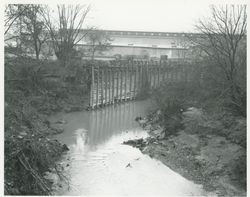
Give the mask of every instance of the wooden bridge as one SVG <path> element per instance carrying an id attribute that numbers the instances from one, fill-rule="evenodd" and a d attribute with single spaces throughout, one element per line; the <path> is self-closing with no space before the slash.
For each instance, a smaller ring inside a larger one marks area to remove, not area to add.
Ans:
<path id="1" fill-rule="evenodd" d="M 109 66 L 95 65 L 91 65 L 91 75 L 90 96 L 89 105 L 91 109 L 94 109 L 108 105 L 127 101 L 132 100 L 136 98 L 145 93 L 145 91 L 151 91 L 159 86 L 163 82 L 189 81 L 191 76 L 189 71 L 192 70 L 192 66 L 186 63 L 163 61 L 129 61 L 125 62 L 119 61 L 113 61 Z"/>

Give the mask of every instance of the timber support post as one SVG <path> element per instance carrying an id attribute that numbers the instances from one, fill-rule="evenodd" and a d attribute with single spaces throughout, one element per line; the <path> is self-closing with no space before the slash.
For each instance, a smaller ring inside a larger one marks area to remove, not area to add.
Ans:
<path id="1" fill-rule="evenodd" d="M 94 87 L 95 83 L 94 78 L 94 67 L 92 64 L 91 69 L 91 77 L 90 92 L 90 106 L 93 110 L 94 106 Z"/>
<path id="2" fill-rule="evenodd" d="M 119 61 L 111 62 L 108 66 L 100 65 L 96 65 L 92 64 L 84 67 L 86 71 L 87 79 L 87 84 L 89 91 L 89 109 L 96 109 L 104 106 L 126 101 L 132 100 L 140 96 L 144 97 L 150 91 L 160 86 L 161 83 L 172 82 L 187 82 L 191 80 L 192 76 L 191 74 L 195 72 L 202 72 L 193 69 L 196 68 L 188 64 L 182 64 L 178 62 L 171 62 L 163 60 L 157 61 L 132 60 L 130 61 Z"/>

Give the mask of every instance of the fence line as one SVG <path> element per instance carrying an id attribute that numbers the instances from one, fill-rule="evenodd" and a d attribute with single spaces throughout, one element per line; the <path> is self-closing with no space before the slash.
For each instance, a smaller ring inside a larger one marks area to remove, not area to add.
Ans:
<path id="1" fill-rule="evenodd" d="M 186 82 L 190 80 L 190 70 L 192 70 L 191 65 L 183 64 L 182 65 L 170 63 L 166 61 L 155 62 L 153 61 L 131 61 L 129 62 L 118 62 L 108 66 L 96 65 L 91 65 L 91 75 L 90 98 L 89 102 L 90 108 L 94 109 L 100 107 L 107 105 L 121 102 L 134 99 L 141 95 L 145 90 L 151 91 L 156 88 L 159 87 L 162 82 L 175 82 L 182 81 Z"/>

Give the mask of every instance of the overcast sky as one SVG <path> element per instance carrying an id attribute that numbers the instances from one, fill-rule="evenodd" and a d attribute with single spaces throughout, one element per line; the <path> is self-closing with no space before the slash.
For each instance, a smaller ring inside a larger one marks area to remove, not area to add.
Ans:
<path id="1" fill-rule="evenodd" d="M 187 32 L 194 31 L 194 25 L 197 21 L 197 20 L 203 16 L 206 16 L 209 12 L 209 4 L 185 3 L 186 2 L 178 3 L 174 3 L 174 1 L 151 0 L 145 1 L 134 1 L 128 0 L 124 1 L 98 0 L 90 0 L 89 3 L 91 6 L 91 10 L 88 16 L 88 21 L 86 22 L 90 25 L 93 25 L 103 29 L 118 30 L 126 30 L 149 31 L 155 31 L 178 32 Z"/>
<path id="2" fill-rule="evenodd" d="M 69 4 L 74 4 L 78 3 L 82 4 L 91 5 L 91 10 L 87 17 L 84 28 L 87 26 L 94 26 L 101 29 L 114 30 L 123 30 L 146 31 L 178 32 L 194 32 L 195 30 L 194 26 L 197 22 L 199 18 L 205 17 L 209 15 L 209 5 L 214 4 L 239 3 L 237 4 L 249 2 L 246 0 L 52 0 L 54 1 L 46 0 L 38 0 L 34 1 L 26 0 L 10 0 L 9 3 L 34 3 L 49 4 L 51 7 L 56 8 L 56 4 L 64 3 Z"/>

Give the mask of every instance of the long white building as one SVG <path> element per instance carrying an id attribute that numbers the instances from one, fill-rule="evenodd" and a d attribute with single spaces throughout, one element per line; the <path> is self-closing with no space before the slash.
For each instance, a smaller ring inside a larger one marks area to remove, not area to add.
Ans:
<path id="1" fill-rule="evenodd" d="M 141 59 L 143 58 L 152 59 L 157 59 L 164 58 L 173 59 L 188 58 L 187 52 L 191 42 L 188 42 L 187 36 L 199 36 L 199 34 L 194 34 L 166 32 L 155 32 L 133 31 L 107 30 L 91 30 L 94 31 L 98 31 L 110 38 L 110 45 L 109 50 L 100 53 L 96 52 L 95 57 L 97 59 L 113 59 L 116 57 L 120 57 L 125 58 L 130 56 Z M 50 59 L 56 59 L 56 57 L 51 46 L 50 41 L 42 48 L 41 55 L 46 54 L 50 54 Z M 88 42 L 87 37 L 82 38 L 75 48 L 78 50 L 86 50 L 89 46 Z M 5 45 L 10 44 L 16 47 L 16 40 L 11 40 L 7 42 L 6 41 Z M 90 58 L 89 53 L 81 53 L 82 58 Z M 87 30 L 82 30 L 82 34 L 78 36 L 80 37 L 87 32 Z M 32 50 L 29 52 L 30 56 L 34 55 Z"/>
<path id="2" fill-rule="evenodd" d="M 111 38 L 111 45 L 110 49 L 99 55 L 100 56 L 112 57 L 116 55 L 125 56 L 130 56 L 143 57 L 147 56 L 150 58 L 159 58 L 163 57 L 174 58 L 174 59 L 179 58 L 185 58 L 187 50 L 189 45 L 187 41 L 186 33 L 155 32 L 131 31 L 107 30 L 95 30 L 98 31 L 102 31 L 106 35 Z M 78 47 L 83 47 L 87 45 L 87 41 L 84 39 L 78 43 Z M 190 36 L 195 36 L 198 34 L 187 34 Z"/>

